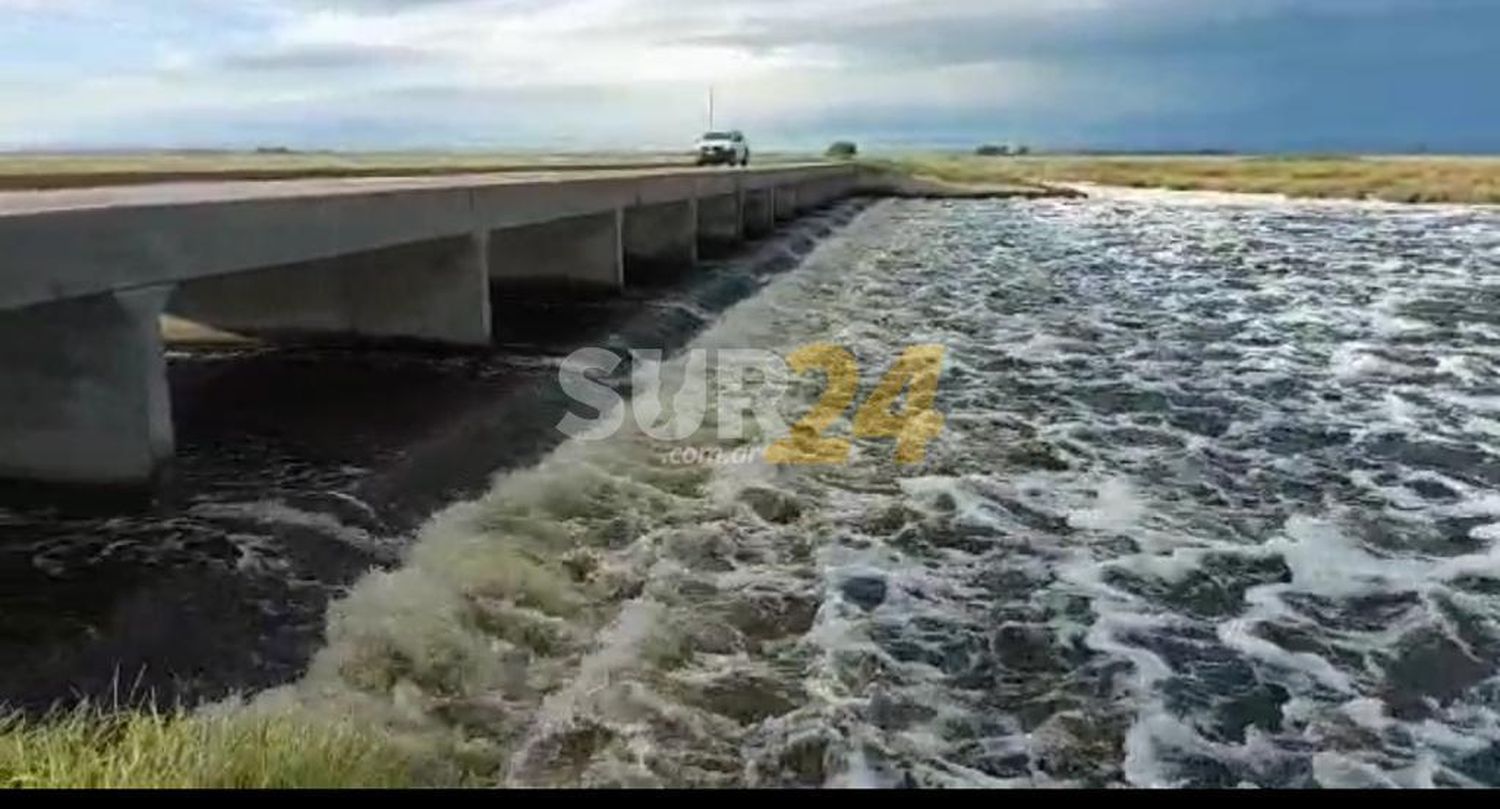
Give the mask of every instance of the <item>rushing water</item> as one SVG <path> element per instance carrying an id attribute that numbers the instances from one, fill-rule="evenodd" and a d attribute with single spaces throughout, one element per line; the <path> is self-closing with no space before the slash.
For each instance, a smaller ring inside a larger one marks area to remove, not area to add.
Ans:
<path id="1" fill-rule="evenodd" d="M 201 702 L 298 678 L 322 642 L 325 607 L 370 568 L 400 565 L 415 528 L 449 503 L 483 494 L 494 471 L 528 466 L 564 439 L 554 427 L 571 403 L 557 385 L 557 364 L 573 349 L 591 344 L 677 349 L 723 310 L 791 267 L 862 206 L 856 202 L 805 217 L 733 257 L 699 266 L 690 278 L 660 286 L 634 284 L 626 295 L 593 298 L 537 290 L 496 290 L 496 346 L 491 351 L 459 353 L 396 345 L 265 344 L 173 347 L 168 362 L 178 449 L 169 477 L 145 499 L 1 488 L 0 543 L 0 706 L 39 713 L 81 699 L 110 704 Z"/>
<path id="2" fill-rule="evenodd" d="M 1500 493 L 1500 216 L 1493 211 L 1124 195 L 1079 202 L 887 202 L 868 210 L 800 267 L 726 314 L 695 346 L 790 350 L 813 341 L 843 344 L 860 359 L 866 391 L 906 345 L 935 342 L 949 349 L 937 405 L 947 424 L 920 466 L 898 466 L 888 440 L 859 440 L 847 466 L 672 465 L 665 446 L 636 432 L 571 444 L 428 524 L 403 568 L 367 578 L 331 614 L 328 643 L 303 683 L 277 697 L 372 717 L 512 784 L 587 785 L 1463 785 L 1500 783 Z M 789 411 L 805 410 L 821 386 L 809 383 Z"/>
<path id="3" fill-rule="evenodd" d="M 600 441 L 567 441 L 533 467 L 501 476 L 486 495 L 446 510 L 423 528 L 397 568 L 367 576 L 330 610 L 326 643 L 303 680 L 262 699 L 375 720 L 434 753 L 513 785 L 1500 785 L 1500 212 L 1124 193 L 1078 202 L 881 202 L 703 333 L 692 347 L 791 350 L 816 341 L 844 345 L 858 358 L 866 394 L 907 345 L 940 344 L 948 350 L 936 406 L 947 422 L 920 465 L 898 465 L 890 439 L 858 439 L 847 465 L 675 465 L 667 444 L 630 429 Z M 786 413 L 805 413 L 822 388 L 815 377 L 796 387 Z M 711 424 L 691 441 L 717 447 Z"/>

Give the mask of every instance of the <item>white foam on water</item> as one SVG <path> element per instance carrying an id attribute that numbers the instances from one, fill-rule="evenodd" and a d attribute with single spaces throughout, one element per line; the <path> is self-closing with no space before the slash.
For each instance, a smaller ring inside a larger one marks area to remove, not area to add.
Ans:
<path id="1" fill-rule="evenodd" d="M 372 716 L 429 749 L 492 762 L 497 784 L 634 786 L 1466 785 L 1481 778 L 1464 762 L 1500 737 L 1481 690 L 1498 685 L 1483 661 L 1500 602 L 1472 581 L 1500 580 L 1500 508 L 1493 493 L 1495 412 L 1481 330 L 1450 327 L 1471 299 L 1500 292 L 1460 259 L 1500 229 L 1500 222 L 1462 210 L 1124 193 L 1086 202 L 883 203 L 704 333 L 691 347 L 789 350 L 818 340 L 845 344 L 857 357 L 866 394 L 907 344 L 931 341 L 949 349 L 939 402 L 949 420 L 921 466 L 895 464 L 891 440 L 858 439 L 847 466 L 671 466 L 663 445 L 635 431 L 565 444 L 535 468 L 502 476 L 484 499 L 449 509 L 424 528 L 402 569 L 368 577 L 332 612 L 328 646 L 290 698 L 305 706 Z M 794 422 L 823 391 L 816 377 L 789 394 L 786 414 Z M 719 447 L 713 411 L 693 446 Z M 664 369 L 665 391 L 683 382 L 681 361 Z M 1422 678 L 1434 667 L 1468 679 Z M 827 434 L 848 435 L 847 413 Z"/>
<path id="2" fill-rule="evenodd" d="M 1126 479 L 1110 479 L 1100 486 L 1095 507 L 1076 510 L 1068 515 L 1069 524 L 1076 528 L 1097 531 L 1128 531 L 1136 527 L 1147 509 Z"/>
<path id="3" fill-rule="evenodd" d="M 379 536 L 363 528 L 348 525 L 329 513 L 307 511 L 290 505 L 280 500 L 265 500 L 254 502 L 206 502 L 195 504 L 187 512 L 194 517 L 221 520 L 246 520 L 273 526 L 290 526 L 306 528 L 362 551 L 386 558 L 398 554 L 405 544 L 405 538 L 398 536 Z M 362 511 L 369 513 L 369 507 L 356 499 L 345 495 L 334 495 L 343 501 L 360 507 Z"/>

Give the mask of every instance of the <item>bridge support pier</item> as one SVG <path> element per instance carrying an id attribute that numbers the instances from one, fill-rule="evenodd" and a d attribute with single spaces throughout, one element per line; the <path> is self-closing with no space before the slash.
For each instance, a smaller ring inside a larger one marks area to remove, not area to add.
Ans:
<path id="1" fill-rule="evenodd" d="M 777 186 L 773 191 L 774 199 L 774 217 L 777 222 L 783 222 L 795 219 L 798 211 L 798 196 L 797 187 L 793 185 Z"/>
<path id="2" fill-rule="evenodd" d="M 856 178 L 852 177 L 834 177 L 827 181 L 832 190 L 832 195 L 834 199 L 843 199 L 853 194 L 857 186 Z"/>
<path id="3" fill-rule="evenodd" d="M 147 483 L 174 449 L 170 401 L 159 322 L 169 290 L 162 288 L 104 294 L 0 312 L 0 478 L 59 484 L 122 486 Z"/>
<path id="4" fill-rule="evenodd" d="M 824 206 L 829 199 L 830 195 L 825 184 L 820 181 L 806 181 L 797 187 L 798 211 L 805 211 L 813 210 Z"/>
<path id="5" fill-rule="evenodd" d="M 489 239 L 489 271 L 491 281 L 500 286 L 545 287 L 590 291 L 618 291 L 624 287 L 624 269 L 622 235 L 624 213 L 618 209 L 602 213 L 558 219 L 541 223 L 499 229 L 491 232 Z"/>
<path id="6" fill-rule="evenodd" d="M 488 345 L 491 333 L 486 234 L 475 234 L 272 268 L 184 282 L 171 300 L 172 314 L 231 332 L 275 334 L 334 334 L 373 338 L 400 338 L 461 345 Z"/>
<path id="7" fill-rule="evenodd" d="M 722 255 L 743 241 L 745 233 L 741 193 L 703 197 L 698 200 L 698 237 L 701 254 Z"/>
<path id="8" fill-rule="evenodd" d="M 746 190 L 743 197 L 743 224 L 745 236 L 749 238 L 758 238 L 768 235 L 775 230 L 775 191 L 772 189 Z"/>
<path id="9" fill-rule="evenodd" d="M 622 237 L 626 280 L 629 284 L 652 284 L 672 279 L 691 269 L 698 261 L 698 209 L 696 199 L 677 202 L 644 205 L 627 208 L 624 213 Z"/>

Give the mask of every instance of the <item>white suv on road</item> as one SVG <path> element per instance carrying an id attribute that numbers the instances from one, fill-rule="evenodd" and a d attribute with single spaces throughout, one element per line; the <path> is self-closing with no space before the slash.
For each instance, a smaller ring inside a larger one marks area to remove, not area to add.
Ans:
<path id="1" fill-rule="evenodd" d="M 708 132 L 701 137 L 696 146 L 697 165 L 717 165 L 721 164 L 747 166 L 750 161 L 750 150 L 743 134 L 737 130 L 724 132 Z"/>

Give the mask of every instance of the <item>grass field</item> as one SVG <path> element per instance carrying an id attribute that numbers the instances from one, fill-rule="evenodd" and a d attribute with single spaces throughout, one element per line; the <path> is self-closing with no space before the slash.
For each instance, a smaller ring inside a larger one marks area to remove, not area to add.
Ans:
<path id="1" fill-rule="evenodd" d="M 463 784 L 463 778 L 429 761 L 420 761 L 379 732 L 344 723 L 327 724 L 307 718 L 259 713 L 243 709 L 214 713 L 107 712 L 83 707 L 41 723 L 0 716 L 0 788 L 102 788 L 113 789 L 202 788 L 393 788 Z"/>
<path id="2" fill-rule="evenodd" d="M 964 155 L 914 155 L 872 162 L 887 168 L 954 183 L 1007 184 L 1084 182 L 1123 187 L 1268 193 L 1307 198 L 1374 199 L 1405 203 L 1436 202 L 1500 204 L 1500 157 L 1296 157 L 1068 157 L 1056 156 L 988 157 Z"/>

